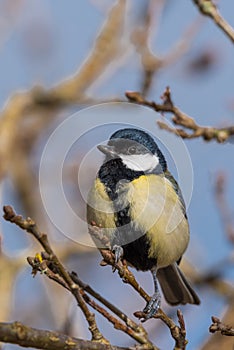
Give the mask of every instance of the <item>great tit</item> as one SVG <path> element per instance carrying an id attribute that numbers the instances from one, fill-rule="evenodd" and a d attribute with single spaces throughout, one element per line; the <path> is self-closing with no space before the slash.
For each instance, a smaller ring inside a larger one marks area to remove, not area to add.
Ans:
<path id="1" fill-rule="evenodd" d="M 189 240 L 189 228 L 184 201 L 179 187 L 175 179 L 167 169 L 167 163 L 162 153 L 153 138 L 147 133 L 142 130 L 131 128 L 117 130 L 110 138 L 107 145 L 99 145 L 98 149 L 105 154 L 105 160 L 99 170 L 95 181 L 89 193 L 87 209 L 87 219 L 89 226 L 93 222 L 104 229 L 110 240 L 111 248 L 115 254 L 116 261 L 121 258 L 125 259 L 129 265 L 134 267 L 138 270 L 145 271 L 150 270 L 153 276 L 155 292 L 150 301 L 143 310 L 147 319 L 152 317 L 157 312 L 161 302 L 157 281 L 158 279 L 166 300 L 170 305 L 185 304 L 199 304 L 200 300 L 180 269 L 178 265 L 187 247 Z"/>

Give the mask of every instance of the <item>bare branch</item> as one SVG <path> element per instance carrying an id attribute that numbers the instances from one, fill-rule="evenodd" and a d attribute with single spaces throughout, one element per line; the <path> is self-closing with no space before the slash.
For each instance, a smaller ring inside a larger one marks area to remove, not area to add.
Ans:
<path id="1" fill-rule="evenodd" d="M 4 217 L 6 220 L 16 224 L 21 228 L 32 234 L 40 243 L 45 250 L 46 251 L 36 255 L 34 258 L 30 257 L 27 258 L 28 262 L 33 268 L 32 273 L 34 276 L 39 271 L 45 275 L 50 279 L 56 282 L 65 288 L 72 292 L 82 309 L 89 324 L 89 328 L 92 332 L 93 340 L 106 344 L 107 340 L 102 336 L 98 329 L 93 315 L 87 309 L 86 303 L 90 305 L 95 310 L 105 317 L 109 322 L 113 324 L 114 328 L 120 330 L 128 335 L 141 344 L 147 349 L 157 350 L 158 348 L 150 342 L 146 331 L 142 325 L 138 325 L 120 310 L 113 305 L 96 292 L 89 286 L 82 282 L 74 272 L 69 274 L 55 255 L 51 247 L 46 234 L 40 232 L 34 221 L 29 218 L 24 220 L 21 216 L 15 214 L 13 210 L 10 206 L 5 206 L 4 209 L 5 214 Z M 85 291 L 94 297 L 107 307 L 121 319 L 124 323 L 120 321 L 92 299 L 89 296 Z"/>
<path id="2" fill-rule="evenodd" d="M 212 0 L 193 0 L 193 1 L 203 15 L 210 17 L 216 24 L 231 40 L 234 44 L 234 30 L 231 26 L 220 14 L 216 6 Z"/>
<path id="3" fill-rule="evenodd" d="M 143 332 L 143 330 L 141 326 L 137 324 L 132 320 L 125 314 L 114 305 L 107 300 L 101 295 L 95 291 L 92 287 L 87 284 L 84 283 L 80 280 L 75 272 L 71 272 L 71 277 L 75 283 L 77 283 L 80 287 L 86 291 L 96 299 L 98 300 L 104 305 L 121 319 L 125 322 L 125 324 L 131 328 L 133 330 L 137 332 Z"/>
<path id="4" fill-rule="evenodd" d="M 187 339 L 186 338 L 186 334 L 185 325 L 182 313 L 180 310 L 177 310 L 178 321 L 180 326 L 176 325 L 173 320 L 164 313 L 162 309 L 159 309 L 157 313 L 157 314 L 154 315 L 154 318 L 160 319 L 169 329 L 172 337 L 175 341 L 174 350 L 185 350 L 188 343 Z M 138 311 L 134 313 L 135 316 L 143 320 L 144 323 L 145 314 L 142 311 Z"/>
<path id="5" fill-rule="evenodd" d="M 227 202 L 225 194 L 226 184 L 226 178 L 224 173 L 219 173 L 216 179 L 215 188 L 215 196 L 216 202 L 218 207 L 221 220 L 227 237 L 230 243 L 234 244 L 234 227 L 233 216 Z"/>
<path id="6" fill-rule="evenodd" d="M 71 337 L 58 332 L 49 331 L 45 330 L 40 330 L 36 329 L 26 326 L 19 322 L 12 323 L 0 323 L 0 341 L 6 343 L 10 343 L 17 344 L 23 347 L 30 347 L 38 349 L 45 349 L 52 350 L 50 349 L 62 350 L 66 349 L 71 350 L 127 350 L 127 348 L 117 347 L 115 346 L 111 347 L 107 344 L 103 344 L 91 341 L 84 340 Z"/>
<path id="7" fill-rule="evenodd" d="M 30 134 L 32 145 L 37 138 L 36 136 L 41 134 L 41 130 L 44 130 L 48 123 L 57 116 L 57 111 L 68 105 L 87 102 L 86 91 L 103 73 L 109 65 L 113 63 L 113 60 L 117 57 L 124 51 L 122 45 L 122 36 L 124 25 L 126 0 L 119 0 L 113 5 L 103 26 L 95 42 L 94 47 L 89 56 L 74 75 L 63 81 L 53 88 L 47 89 L 40 86 L 36 86 L 30 90 L 16 93 L 9 99 L 1 112 L 0 125 L 0 179 L 3 178 L 12 166 L 12 157 L 15 153 L 15 144 L 18 144 L 20 132 L 19 124 L 24 121 L 29 116 L 36 125 L 36 127 L 32 128 L 32 122 L 30 123 L 30 132 L 28 133 L 24 126 L 23 136 Z M 25 192 L 28 191 L 26 187 L 27 181 L 25 181 Z M 16 153 L 16 158 L 22 159 Z M 27 192 L 27 200 L 30 200 Z M 43 118 L 40 117 L 43 112 Z"/>
<path id="8" fill-rule="evenodd" d="M 177 313 L 180 325 L 180 327 L 175 324 L 173 320 L 164 313 L 162 309 L 159 309 L 157 313 L 154 316 L 154 318 L 158 318 L 168 327 L 175 342 L 175 350 L 182 350 L 186 349 L 187 344 L 185 326 L 183 318 L 181 311 L 178 310 L 178 313 Z M 138 283 L 135 278 L 131 271 L 129 271 L 128 267 L 120 261 L 116 264 L 114 256 L 112 252 L 107 250 L 100 250 L 105 262 L 115 268 L 118 272 L 124 283 L 130 284 L 136 291 L 142 297 L 148 302 L 150 299 L 150 297 L 143 289 Z M 145 315 L 142 311 L 138 311 L 133 314 L 144 321 Z"/>
<path id="9" fill-rule="evenodd" d="M 147 337 L 147 333 L 144 328 L 140 325 L 138 325 L 120 310 L 113 305 L 96 292 L 89 286 L 80 280 L 74 272 L 70 276 L 77 285 L 82 288 L 80 292 L 86 303 L 90 305 L 92 308 L 98 312 L 104 317 L 113 325 L 115 329 L 122 331 L 141 344 L 144 344 L 148 349 L 152 349 L 157 350 L 157 348 L 149 341 Z M 44 260 L 40 261 L 37 256 L 35 258 L 27 257 L 28 263 L 32 266 L 33 270 L 32 272 L 34 275 L 39 271 L 68 290 L 70 290 L 68 285 L 64 281 L 60 275 L 56 271 L 56 266 L 51 266 L 51 262 Z M 84 292 L 84 290 L 88 291 L 92 295 L 98 300 L 100 301 L 112 311 L 121 319 L 126 323 L 124 324 L 111 314 L 105 309 L 88 296 L 88 294 Z M 42 257 L 46 254 L 42 253 Z"/>
<path id="10" fill-rule="evenodd" d="M 89 329 L 92 335 L 92 339 L 96 341 L 101 342 L 107 343 L 107 340 L 103 336 L 99 330 L 96 323 L 94 314 L 90 312 L 81 294 L 80 288 L 74 283 L 69 274 L 53 251 L 50 245 L 46 234 L 40 232 L 37 226 L 33 220 L 29 218 L 23 220 L 22 216 L 16 215 L 12 207 L 8 206 L 4 206 L 4 216 L 5 220 L 9 221 L 15 224 L 21 228 L 32 234 L 40 243 L 48 255 L 50 259 L 56 267 L 62 277 L 77 301 L 89 325 Z"/>
<path id="11" fill-rule="evenodd" d="M 78 96 L 83 94 L 92 83 L 97 80 L 110 63 L 113 63 L 114 59 L 122 53 L 123 51 L 122 41 L 124 24 L 126 0 L 118 0 L 111 9 L 101 31 L 96 39 L 94 47 L 89 56 L 85 61 L 75 76 L 63 82 L 57 87 L 53 91 L 56 97 L 64 99 L 65 96 L 67 100 L 74 101 Z"/>
<path id="12" fill-rule="evenodd" d="M 141 90 L 143 95 L 147 95 L 148 92 L 151 87 L 155 75 L 162 66 L 163 61 L 157 54 L 153 52 L 150 46 L 150 37 L 152 33 L 156 31 L 155 24 L 154 22 L 159 22 L 159 18 L 162 14 L 162 11 L 165 5 L 165 1 L 164 0 L 160 1 L 152 1 L 145 5 L 145 8 L 141 15 L 142 27 L 138 23 L 131 36 L 131 41 L 135 47 L 136 51 L 140 56 L 143 72 L 142 86 Z M 157 20 L 155 17 L 157 14 Z"/>
<path id="13" fill-rule="evenodd" d="M 220 331 L 216 331 L 214 335 L 213 333 L 201 348 L 201 350 L 222 350 L 233 349 L 233 337 L 229 336 L 223 336 Z M 226 310 L 224 315 L 222 316 L 223 322 L 222 320 L 223 325 L 233 324 L 234 304 L 234 300 L 232 297 L 229 302 Z M 212 319 L 212 323 L 213 322 L 217 320 Z"/>
<path id="14" fill-rule="evenodd" d="M 182 37 L 170 50 L 166 55 L 159 55 L 158 53 L 154 52 L 150 44 L 150 39 L 153 33 L 155 36 L 156 28 L 155 28 L 159 23 L 161 15 L 162 17 L 163 10 L 166 4 L 165 0 L 157 1 L 150 1 L 143 11 L 141 20 L 143 23 L 142 27 L 138 25 L 131 35 L 131 41 L 135 47 L 138 54 L 140 55 L 143 73 L 143 77 L 141 87 L 141 92 L 143 96 L 146 96 L 150 89 L 154 81 L 154 78 L 158 71 L 171 65 L 177 61 L 189 51 L 193 39 L 201 27 L 202 21 L 200 16 L 186 28 L 185 32 Z"/>
<path id="15" fill-rule="evenodd" d="M 189 52 L 193 43 L 195 36 L 199 33 L 197 32 L 201 29 L 203 22 L 203 17 L 202 19 L 200 15 L 191 23 L 189 25 L 185 30 L 181 37 L 173 46 L 167 54 L 162 58 L 163 62 L 163 68 L 165 68 L 179 61 L 185 54 Z"/>
<path id="16" fill-rule="evenodd" d="M 223 324 L 217 317 L 213 316 L 211 318 L 213 323 L 211 325 L 209 329 L 210 332 L 212 333 L 219 332 L 223 335 L 230 336 L 234 336 L 234 328 L 230 326 Z"/>
<path id="17" fill-rule="evenodd" d="M 144 98 L 140 93 L 136 92 L 126 92 L 126 96 L 129 100 L 131 102 L 139 104 L 150 107 L 157 112 L 164 113 L 169 113 L 173 114 L 172 121 L 175 125 L 179 125 L 186 129 L 173 128 L 164 122 L 158 120 L 158 124 L 161 128 L 180 136 L 185 139 L 189 139 L 201 137 L 206 141 L 216 140 L 217 142 L 222 143 L 228 139 L 232 135 L 234 135 L 234 126 L 224 128 L 204 127 L 197 124 L 194 119 L 183 112 L 177 107 L 173 104 L 171 97 L 170 89 L 171 88 L 167 87 L 162 97 L 163 101 L 163 104 L 158 104 L 153 101 L 149 101 Z"/>

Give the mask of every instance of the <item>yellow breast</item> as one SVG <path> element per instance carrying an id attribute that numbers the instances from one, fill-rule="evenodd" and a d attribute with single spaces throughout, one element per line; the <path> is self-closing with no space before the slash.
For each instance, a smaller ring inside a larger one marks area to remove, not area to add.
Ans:
<path id="1" fill-rule="evenodd" d="M 157 266 L 160 267 L 167 266 L 179 259 L 186 249 L 189 241 L 189 229 L 187 220 L 184 215 L 181 203 L 178 196 L 170 182 L 163 176 L 151 174 L 153 175 L 142 176 L 132 182 L 129 191 L 129 197 L 131 198 L 130 213 L 133 226 L 140 228 L 144 232 L 145 232 L 150 242 L 150 257 L 153 257 L 157 259 Z"/>
<path id="2" fill-rule="evenodd" d="M 106 192 L 105 187 L 102 182 L 98 179 L 96 179 L 89 193 L 87 201 L 87 220 L 88 224 L 94 224 L 101 227 L 105 230 L 105 234 L 111 236 L 116 228 L 114 217 L 114 209 L 113 204 Z"/>
<path id="3" fill-rule="evenodd" d="M 156 258 L 158 267 L 165 267 L 177 261 L 182 255 L 186 249 L 189 241 L 189 229 L 187 219 L 185 218 L 181 203 L 171 183 L 163 176 L 153 175 L 142 176 L 130 182 L 122 183 L 119 190 L 116 202 L 119 206 L 122 202 L 123 208 L 129 203 L 129 214 L 131 218 L 131 222 L 128 226 L 129 231 L 140 232 L 147 235 L 150 245 L 149 257 Z M 105 187 L 99 179 L 96 179 L 88 198 L 88 204 L 87 215 L 88 223 L 94 222 L 98 225 L 106 229 L 106 233 L 111 237 L 114 233 L 116 228 L 115 216 L 114 214 L 116 209 L 106 193 Z M 128 234 L 128 229 L 125 233 Z"/>

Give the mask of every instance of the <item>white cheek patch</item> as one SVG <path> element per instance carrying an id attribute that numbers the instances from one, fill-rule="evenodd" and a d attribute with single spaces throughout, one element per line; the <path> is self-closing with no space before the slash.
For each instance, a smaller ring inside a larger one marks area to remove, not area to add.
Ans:
<path id="1" fill-rule="evenodd" d="M 159 160 L 157 156 L 152 154 L 146 153 L 148 154 L 136 155 L 127 155 L 121 154 L 120 156 L 123 162 L 126 166 L 128 168 L 135 171 L 143 171 L 145 172 L 153 170 L 159 163 Z"/>

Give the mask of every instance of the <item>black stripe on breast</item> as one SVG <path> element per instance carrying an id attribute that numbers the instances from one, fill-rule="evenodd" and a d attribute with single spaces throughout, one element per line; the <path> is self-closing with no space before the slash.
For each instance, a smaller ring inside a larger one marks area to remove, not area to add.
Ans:
<path id="1" fill-rule="evenodd" d="M 149 258 L 149 252 L 150 246 L 146 234 L 141 234 L 143 233 L 139 231 L 137 232 L 132 228 L 130 232 L 129 229 L 130 225 L 127 225 L 128 231 L 127 233 L 125 227 L 126 226 L 118 227 L 113 238 L 112 242 L 112 246 L 117 245 L 122 246 L 124 254 L 123 253 L 123 258 L 138 270 L 145 271 L 149 270 L 156 266 L 157 262 L 156 258 Z M 123 244 L 123 242 L 126 242 L 126 236 L 129 243 Z M 140 238 L 133 239 L 138 236 Z"/>
<path id="2" fill-rule="evenodd" d="M 118 197 L 117 184 L 122 180 L 131 181 L 139 177 L 144 174 L 142 171 L 133 171 L 125 167 L 119 158 L 106 162 L 100 169 L 98 175 L 101 181 L 105 186 L 108 195 L 111 200 L 115 202 L 115 207 L 116 211 L 115 216 L 116 231 L 112 238 L 111 243 L 112 247 L 117 244 L 123 248 L 124 254 L 123 258 L 125 259 L 138 270 L 146 271 L 151 269 L 155 266 L 157 262 L 155 258 L 149 258 L 149 243 L 145 232 L 138 231 L 136 228 L 131 225 L 131 219 L 129 212 L 130 203 L 123 209 L 121 203 L 115 201 Z"/>
<path id="3" fill-rule="evenodd" d="M 149 243 L 147 239 L 146 235 L 142 236 L 136 240 L 128 244 L 123 246 L 124 254 L 124 258 L 132 265 L 138 270 L 146 271 L 151 269 L 156 266 L 157 262 L 158 261 L 154 258 L 149 258 Z"/>

